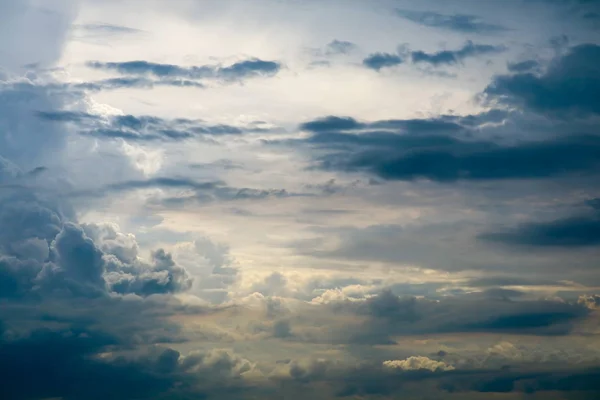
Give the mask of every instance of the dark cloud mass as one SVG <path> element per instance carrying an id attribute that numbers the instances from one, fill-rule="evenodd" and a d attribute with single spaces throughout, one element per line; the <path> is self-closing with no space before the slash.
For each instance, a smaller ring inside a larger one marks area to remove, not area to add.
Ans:
<path id="1" fill-rule="evenodd" d="M 600 113 L 600 101 L 597 94 L 600 89 L 600 46 L 593 44 L 582 44 L 569 49 L 565 55 L 558 57 L 551 62 L 546 71 L 540 74 L 535 74 L 531 72 L 519 72 L 513 75 L 499 76 L 486 88 L 485 93 L 492 99 L 511 106 L 524 107 L 553 117 L 563 117 L 568 114 L 583 115 L 596 115 Z"/>
<path id="2" fill-rule="evenodd" d="M 517 246 L 531 246 L 575 248 L 600 245 L 600 213 L 596 208 L 594 212 L 584 215 L 544 222 L 532 222 L 524 224 L 513 230 L 502 232 L 487 233 L 480 236 L 483 240 Z M 597 199 L 589 203 L 593 205 Z"/>
<path id="3" fill-rule="evenodd" d="M 301 129 L 314 132 L 305 142 L 309 145 L 326 151 L 318 154 L 318 164 L 321 168 L 345 171 L 365 171 L 388 180 L 411 180 L 424 179 L 443 182 L 462 180 L 541 179 L 573 174 L 593 176 L 599 172 L 600 142 L 592 123 L 589 135 L 582 135 L 577 131 L 569 131 L 567 135 L 548 135 L 542 140 L 521 140 L 507 145 L 495 140 L 476 140 L 478 135 L 498 128 L 485 124 L 518 117 L 518 113 L 509 114 L 499 109 L 476 115 L 463 117 L 443 116 L 434 119 L 381 121 L 362 123 L 350 117 L 331 116 L 303 123 Z M 598 81 L 596 54 L 599 48 L 594 45 L 580 45 L 557 57 L 550 64 L 547 71 L 538 77 L 530 72 L 496 77 L 493 83 L 485 89 L 487 101 L 525 107 L 535 113 L 550 114 L 550 118 L 575 113 L 575 117 L 597 114 L 596 96 Z M 513 136 L 528 132 L 512 132 Z"/>
<path id="4" fill-rule="evenodd" d="M 422 120 L 418 121 L 399 121 L 389 125 L 408 126 L 407 133 L 395 133 L 383 131 L 369 131 L 357 134 L 335 131 L 319 131 L 305 141 L 310 145 L 331 151 L 318 160 L 320 168 L 347 171 L 365 171 L 389 180 L 411 180 L 424 179 L 436 181 L 522 179 L 549 178 L 571 173 L 594 173 L 599 169 L 600 139 L 595 136 L 576 136 L 540 141 L 530 141 L 507 146 L 488 141 L 463 140 L 449 136 L 423 132 L 452 132 L 462 129 L 457 124 L 441 121 Z M 350 120 L 332 117 L 322 120 L 305 123 L 304 128 L 316 130 L 333 126 L 345 128 L 351 125 Z M 370 125 L 386 124 L 377 122 Z M 465 126 L 464 130 L 471 129 Z"/>

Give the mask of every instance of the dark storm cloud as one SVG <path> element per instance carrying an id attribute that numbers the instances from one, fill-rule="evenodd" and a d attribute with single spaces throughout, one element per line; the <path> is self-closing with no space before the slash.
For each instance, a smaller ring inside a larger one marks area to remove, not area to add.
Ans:
<path id="1" fill-rule="evenodd" d="M 456 64 L 461 62 L 466 58 L 499 53 L 507 49 L 503 46 L 499 46 L 475 44 L 469 40 L 463 47 L 457 50 L 444 50 L 432 53 L 428 53 L 421 51 L 412 51 L 411 54 L 412 63 L 426 63 L 435 66 Z"/>
<path id="2" fill-rule="evenodd" d="M 238 376 L 254 368 L 249 361 L 225 350 L 199 351 L 184 356 L 173 349 L 156 346 L 132 356 L 111 355 L 100 359 L 97 354 L 118 348 L 121 339 L 100 332 L 73 328 L 64 330 L 38 330 L 26 335 L 12 339 L 0 339 L 0 372 L 5 379 L 0 391 L 3 398 L 21 400 L 34 398 L 95 399 L 100 400 L 111 398 L 123 400 L 135 398 L 144 399 L 205 398 L 209 395 L 224 399 L 227 393 L 244 386 Z"/>
<path id="3" fill-rule="evenodd" d="M 594 207 L 599 199 L 595 199 L 589 202 L 594 211 L 586 215 L 575 216 L 546 222 L 532 222 L 526 223 L 512 230 L 482 234 L 479 239 L 487 241 L 517 246 L 529 246 L 552 247 L 575 248 L 600 245 L 600 210 Z"/>
<path id="4" fill-rule="evenodd" d="M 447 15 L 434 12 L 405 10 L 400 9 L 396 11 L 400 17 L 418 24 L 430 27 L 445 29 L 465 33 L 471 33 L 488 34 L 501 32 L 508 29 L 500 25 L 493 24 L 482 21 L 479 17 L 473 15 L 463 14 L 459 14 Z"/>
<path id="5" fill-rule="evenodd" d="M 580 116 L 600 114 L 600 99 L 597 94 L 600 90 L 600 46 L 593 44 L 582 44 L 569 49 L 566 54 L 559 56 L 550 63 L 546 71 L 539 75 L 529 72 L 498 76 L 484 91 L 490 100 L 517 107 L 521 107 L 550 116 L 566 117 L 570 115 Z"/>
<path id="6" fill-rule="evenodd" d="M 506 394 L 513 393 L 525 393 L 532 394 L 538 392 L 546 394 L 572 392 L 576 393 L 573 398 L 594 399 L 600 389 L 600 369 L 592 367 L 593 368 L 575 368 L 571 370 L 567 368 L 560 368 L 551 370 L 519 368 L 515 371 L 506 370 L 502 371 L 470 371 L 455 376 L 451 379 L 443 379 L 439 386 L 443 390 L 450 392 L 463 392 L 500 393 Z"/>
<path id="7" fill-rule="evenodd" d="M 372 53 L 362 61 L 363 65 L 368 68 L 377 71 L 379 71 L 384 68 L 396 66 L 401 64 L 405 61 L 397 54 L 385 53 Z"/>
<path id="8" fill-rule="evenodd" d="M 152 76 L 160 78 L 179 78 L 195 80 L 208 79 L 239 80 L 255 77 L 265 77 L 277 75 L 281 68 L 281 64 L 274 61 L 266 61 L 258 59 L 251 59 L 240 61 L 228 66 L 217 66 L 209 65 L 201 66 L 183 67 L 171 64 L 162 64 L 139 60 L 140 61 L 116 62 L 106 62 L 92 61 L 86 64 L 91 68 L 118 72 L 125 75 Z"/>
<path id="9" fill-rule="evenodd" d="M 598 171 L 600 152 L 600 136 L 582 136 L 562 137 L 541 141 L 522 142 L 514 145 L 500 145 L 491 141 L 475 141 L 434 134 L 428 135 L 418 134 L 424 130 L 430 132 L 460 130 L 455 124 L 446 122 L 419 121 L 411 123 L 413 130 L 406 134 L 387 132 L 348 133 L 324 130 L 329 126 L 354 127 L 353 123 L 346 119 L 327 119 L 302 125 L 318 132 L 304 141 L 307 145 L 329 151 L 318 158 L 318 167 L 329 170 L 351 171 L 363 171 L 387 180 L 404 180 L 409 181 L 421 179 L 444 182 L 464 180 L 540 179 L 560 176 L 571 173 L 594 173 Z"/>
<path id="10" fill-rule="evenodd" d="M 168 379 L 155 377 L 141 365 L 126 362 L 111 364 L 90 358 L 96 353 L 115 342 L 113 338 L 103 336 L 97 332 L 90 332 L 73 330 L 64 332 L 40 331 L 23 338 L 11 341 L 3 340 L 0 344 L 0 370 L 4 383 L 0 389 L 3 398 L 19 400 L 33 398 L 48 398 L 58 396 L 68 398 L 102 399 L 108 397 L 121 399 L 142 396 L 147 398 L 153 394 L 167 390 L 171 384 Z M 104 379 L 89 379 L 102 376 Z"/>

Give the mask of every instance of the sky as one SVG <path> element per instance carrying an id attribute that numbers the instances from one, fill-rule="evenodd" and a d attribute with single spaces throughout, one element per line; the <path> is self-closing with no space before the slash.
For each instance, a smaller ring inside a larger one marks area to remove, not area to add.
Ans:
<path id="1" fill-rule="evenodd" d="M 433 399 L 487 400 L 598 399 L 600 385 L 600 2 L 593 0 L 369 0 L 0 0 L 0 382 L 0 398 L 9 400 L 342 399 L 354 400 Z"/>

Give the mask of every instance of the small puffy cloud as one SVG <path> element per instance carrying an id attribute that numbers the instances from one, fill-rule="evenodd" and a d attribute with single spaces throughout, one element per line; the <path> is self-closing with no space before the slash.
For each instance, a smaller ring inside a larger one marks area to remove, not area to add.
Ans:
<path id="1" fill-rule="evenodd" d="M 368 68 L 376 71 L 380 71 L 381 69 L 386 68 L 393 67 L 401 64 L 405 61 L 398 55 L 389 53 L 373 53 L 363 60 L 363 65 Z"/>
<path id="2" fill-rule="evenodd" d="M 388 368 L 399 369 L 407 371 L 412 370 L 429 370 L 433 372 L 440 371 L 450 371 L 456 369 L 451 365 L 449 365 L 444 362 L 440 361 L 436 361 L 423 356 L 412 356 L 408 358 L 403 360 L 389 360 L 383 362 L 383 366 Z"/>
<path id="3" fill-rule="evenodd" d="M 595 295 L 583 295 L 579 297 L 578 302 L 578 303 L 583 305 L 588 308 L 593 310 L 600 309 L 600 295 L 593 294 Z"/>

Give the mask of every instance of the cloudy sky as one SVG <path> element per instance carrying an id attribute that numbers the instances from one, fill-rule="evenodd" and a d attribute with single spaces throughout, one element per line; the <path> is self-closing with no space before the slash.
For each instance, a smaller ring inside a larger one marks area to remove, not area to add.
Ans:
<path id="1" fill-rule="evenodd" d="M 600 5 L 596 0 L 173 0 L 0 0 L 0 398 L 9 400 L 202 399 L 362 399 L 597 399 L 600 393 Z"/>

